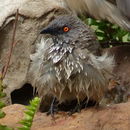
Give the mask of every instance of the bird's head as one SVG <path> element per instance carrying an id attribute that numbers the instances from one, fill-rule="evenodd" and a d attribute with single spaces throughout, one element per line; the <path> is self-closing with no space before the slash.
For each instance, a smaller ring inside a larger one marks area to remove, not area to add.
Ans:
<path id="1" fill-rule="evenodd" d="M 41 31 L 41 34 L 50 34 L 51 37 L 49 38 L 52 38 L 54 45 L 57 45 L 64 48 L 68 46 L 72 46 L 76 48 L 86 48 L 91 51 L 91 52 L 96 54 L 98 49 L 100 48 L 100 46 L 97 40 L 96 36 L 90 27 L 83 23 L 79 18 L 74 15 L 62 15 L 64 16 L 60 16 L 55 19 L 46 27 Z"/>
<path id="2" fill-rule="evenodd" d="M 60 16 L 55 19 L 46 27 L 41 31 L 41 34 L 50 34 L 52 37 L 53 39 L 54 37 L 57 38 L 67 41 L 72 41 L 76 40 L 80 37 L 82 37 L 83 33 L 86 33 L 84 36 L 84 38 L 89 36 L 87 36 L 87 33 L 90 34 L 92 32 L 90 28 L 83 23 L 80 19 L 73 15 L 62 15 L 64 16 Z"/>

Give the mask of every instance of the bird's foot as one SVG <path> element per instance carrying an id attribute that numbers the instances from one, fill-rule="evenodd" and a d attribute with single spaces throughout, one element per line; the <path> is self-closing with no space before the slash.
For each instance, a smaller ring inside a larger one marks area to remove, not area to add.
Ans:
<path id="1" fill-rule="evenodd" d="M 68 115 L 71 115 L 75 113 L 76 112 L 80 112 L 82 108 L 82 105 L 78 103 L 77 103 L 75 107 L 73 108 L 75 109 L 71 109 L 68 113 Z"/>
<path id="2" fill-rule="evenodd" d="M 48 110 L 47 115 L 52 115 L 50 116 L 54 117 L 54 115 L 57 111 L 58 113 L 57 103 L 57 99 L 55 98 L 53 98 L 49 111 Z"/>

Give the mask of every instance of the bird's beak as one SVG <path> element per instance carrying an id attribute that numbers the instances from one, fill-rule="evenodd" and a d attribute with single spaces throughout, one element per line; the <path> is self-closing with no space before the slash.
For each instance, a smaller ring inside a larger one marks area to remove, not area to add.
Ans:
<path id="1" fill-rule="evenodd" d="M 51 34 L 52 32 L 52 30 L 48 28 L 44 28 L 40 33 L 41 34 Z"/>

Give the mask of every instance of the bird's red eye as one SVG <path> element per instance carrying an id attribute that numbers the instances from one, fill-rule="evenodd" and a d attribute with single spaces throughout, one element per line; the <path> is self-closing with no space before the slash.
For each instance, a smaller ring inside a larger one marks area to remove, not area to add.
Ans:
<path id="1" fill-rule="evenodd" d="M 70 29 L 69 27 L 65 26 L 63 29 L 64 32 L 68 32 Z"/>

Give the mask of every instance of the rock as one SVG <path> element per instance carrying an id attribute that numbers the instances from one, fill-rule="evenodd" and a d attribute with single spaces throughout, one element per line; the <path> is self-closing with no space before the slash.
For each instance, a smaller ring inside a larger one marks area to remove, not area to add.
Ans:
<path id="1" fill-rule="evenodd" d="M 24 113 L 25 107 L 23 105 L 17 104 L 12 105 L 8 106 L 4 108 L 3 107 L 3 111 L 7 114 L 6 115 L 4 118 L 0 119 L 0 124 L 5 125 L 7 125 L 12 128 L 15 127 L 20 126 L 18 122 L 19 121 L 23 118 L 24 114 L 23 111 Z"/>
<path id="2" fill-rule="evenodd" d="M 13 48 L 13 53 L 11 59 L 10 65 L 8 71 L 4 80 L 4 83 L 7 87 L 6 91 L 7 95 L 7 104 L 11 104 L 11 100 L 10 96 L 11 92 L 22 87 L 24 84 L 29 83 L 31 84 L 31 81 L 28 81 L 28 71 L 30 64 L 30 54 L 34 52 L 35 44 L 38 42 L 40 29 L 46 26 L 51 20 L 55 18 L 55 16 L 63 14 L 66 14 L 67 12 L 65 8 L 62 8 L 62 4 L 63 3 L 58 0 L 34 0 L 36 1 L 28 0 L 19 1 L 15 0 L 1 0 L 0 3 L 0 55 L 0 71 L 5 64 L 6 64 L 9 48 L 11 44 L 12 40 L 13 26 L 13 21 L 15 18 L 15 14 L 17 9 L 19 9 L 19 14 L 17 27 L 16 32 L 15 40 L 17 43 L 14 49 Z"/>
<path id="3" fill-rule="evenodd" d="M 128 103 L 123 103 L 115 105 L 109 106 L 102 108 L 94 108 L 96 107 L 91 108 L 87 108 L 79 113 L 76 113 L 71 116 L 69 116 L 64 112 L 60 112 L 60 113 L 55 115 L 55 120 L 50 116 L 46 116 L 46 114 L 44 113 L 39 113 L 41 112 L 36 113 L 31 130 L 80 130 L 78 129 L 85 130 L 129 130 L 130 128 L 130 102 L 126 102 Z M 7 114 L 5 118 L 1 119 L 0 118 L 0 123 L 3 124 L 5 124 L 11 127 L 21 126 L 17 123 L 24 117 L 23 111 L 25 110 L 24 106 L 16 104 L 15 105 L 11 105 L 4 108 L 3 111 Z"/>
<path id="4" fill-rule="evenodd" d="M 103 98 L 102 103 L 103 104 L 109 104 L 125 102 L 127 101 L 129 96 L 130 96 L 130 47 L 128 42 L 127 45 L 122 45 L 126 43 L 121 43 L 121 45 L 119 46 L 114 47 L 105 49 L 103 50 L 113 56 L 115 60 L 115 63 L 113 71 L 113 78 L 109 83 L 108 87 L 108 91 L 105 95 L 105 98 Z"/>
<path id="5" fill-rule="evenodd" d="M 120 80 L 121 84 L 121 85 L 130 86 L 130 46 L 128 45 L 124 45 L 126 46 L 119 46 L 111 48 L 108 49 L 109 53 L 114 56 L 115 60 L 115 64 L 116 63 L 114 68 L 113 73 L 117 75 L 115 76 Z"/>

